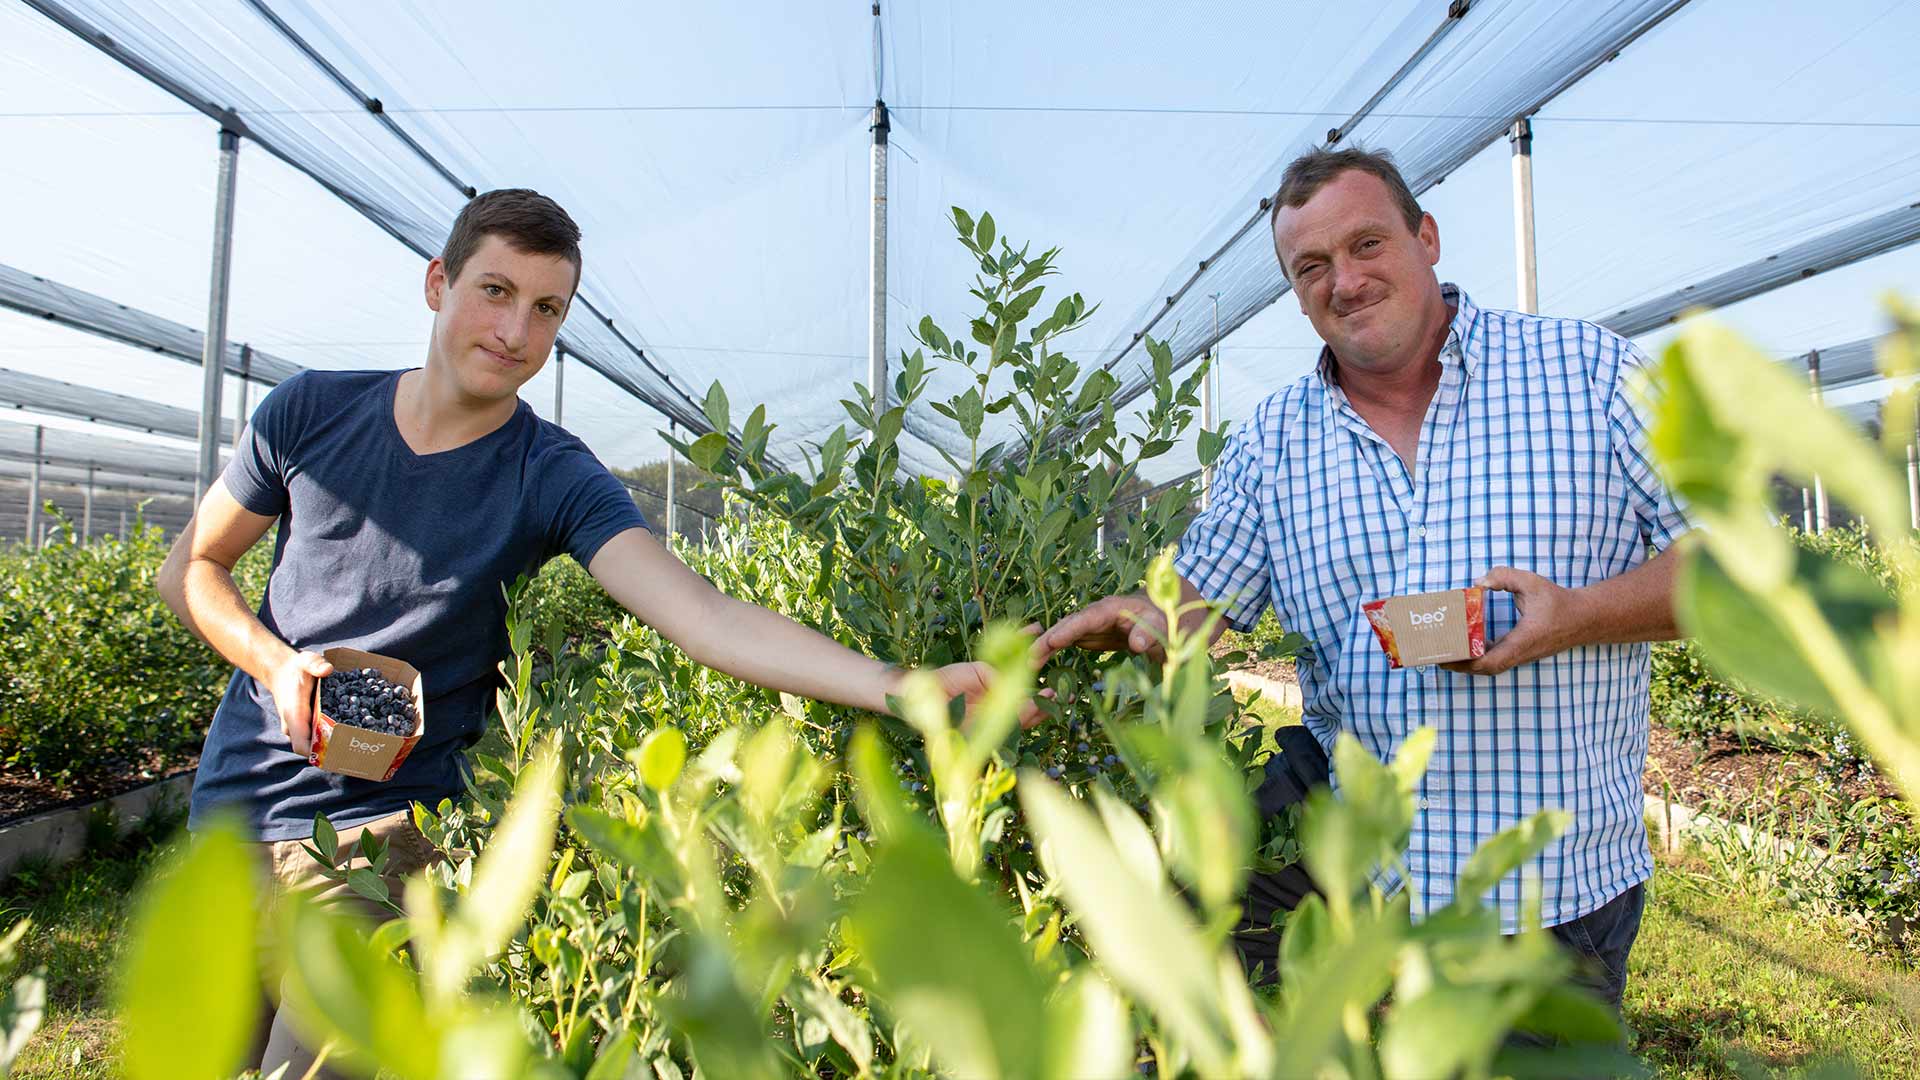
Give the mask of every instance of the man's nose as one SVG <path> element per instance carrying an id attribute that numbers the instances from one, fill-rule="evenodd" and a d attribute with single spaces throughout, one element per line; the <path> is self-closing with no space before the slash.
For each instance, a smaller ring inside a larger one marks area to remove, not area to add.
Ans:
<path id="1" fill-rule="evenodd" d="M 510 352 L 517 353 L 524 348 L 529 338 L 530 323 L 532 318 L 531 309 L 523 310 L 516 307 L 504 313 L 496 325 L 495 332 Z"/>
<path id="2" fill-rule="evenodd" d="M 1366 282 L 1365 276 L 1356 264 L 1350 260 L 1336 258 L 1332 264 L 1332 275 L 1333 293 L 1336 298 L 1343 299 L 1355 297 L 1363 290 Z"/>

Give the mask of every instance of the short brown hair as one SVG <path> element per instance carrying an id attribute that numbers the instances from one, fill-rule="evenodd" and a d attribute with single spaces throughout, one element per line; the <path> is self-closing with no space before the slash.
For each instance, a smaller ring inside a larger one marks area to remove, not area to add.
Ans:
<path id="1" fill-rule="evenodd" d="M 573 219 L 553 200 L 530 189 L 514 188 L 488 191 L 471 199 L 456 218 L 440 256 L 450 282 L 457 279 L 464 265 L 488 235 L 498 236 L 521 253 L 565 257 L 575 268 L 574 290 L 578 288 L 583 262 L 579 244 L 581 233 Z"/>
<path id="2" fill-rule="evenodd" d="M 1279 188 L 1271 200 L 1269 231 L 1273 230 L 1281 207 L 1296 208 L 1304 205 L 1325 186 L 1342 173 L 1355 170 L 1373 175 L 1384 183 L 1410 231 L 1418 232 L 1424 212 L 1394 162 L 1390 153 L 1356 146 L 1338 150 L 1317 147 L 1294 159 L 1286 168 Z"/>

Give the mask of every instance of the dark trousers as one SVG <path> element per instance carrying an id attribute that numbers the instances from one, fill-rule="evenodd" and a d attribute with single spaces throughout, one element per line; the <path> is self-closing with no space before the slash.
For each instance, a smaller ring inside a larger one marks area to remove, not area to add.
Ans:
<path id="1" fill-rule="evenodd" d="M 1584 917 L 1550 928 L 1550 933 L 1576 955 L 1573 983 L 1590 991 L 1619 1012 L 1626 983 L 1629 954 L 1640 930 L 1644 907 L 1644 884 L 1636 884 Z M 1231 937 L 1249 978 L 1260 984 L 1276 981 L 1279 934 L 1271 928 L 1276 911 L 1291 911 L 1314 887 L 1298 863 L 1273 874 L 1253 874 L 1249 879 L 1240 919 Z"/>
<path id="2" fill-rule="evenodd" d="M 1586 916 L 1550 928 L 1550 932 L 1577 956 L 1572 982 L 1591 991 L 1619 1013 L 1627 980 L 1628 958 L 1641 926 L 1644 911 L 1645 887 L 1642 882 L 1631 887 Z"/>

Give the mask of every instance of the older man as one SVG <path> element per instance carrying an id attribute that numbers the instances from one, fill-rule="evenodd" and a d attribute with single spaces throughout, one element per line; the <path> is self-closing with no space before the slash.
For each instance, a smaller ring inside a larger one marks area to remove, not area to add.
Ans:
<path id="1" fill-rule="evenodd" d="M 1416 918 L 1451 902 L 1455 878 L 1478 843 L 1540 808 L 1563 807 L 1575 815 L 1566 835 L 1491 892 L 1508 933 L 1521 928 L 1525 878 L 1538 882 L 1542 921 L 1589 963 L 1583 980 L 1618 1008 L 1652 863 L 1644 833 L 1641 782 L 1648 737 L 1649 642 L 1676 636 L 1672 606 L 1674 559 L 1662 554 L 1686 526 L 1647 458 L 1629 379 L 1644 358 L 1631 343 L 1592 323 L 1478 308 L 1458 287 L 1438 281 L 1439 233 L 1385 153 L 1315 150 L 1291 163 L 1273 203 L 1272 232 L 1282 271 L 1325 345 L 1316 369 L 1258 404 L 1216 464 L 1209 507 L 1184 535 L 1176 562 L 1189 597 L 1223 604 L 1228 624 L 1248 629 L 1268 607 L 1314 643 L 1300 667 L 1305 723 L 1325 747 L 1344 729 L 1384 760 L 1420 725 L 1439 733 L 1406 858 Z M 1468 664 L 1396 670 L 1376 644 L 1361 605 L 1378 598 L 1474 585 L 1487 586 L 1487 653 Z M 1049 628 L 1041 648 L 1149 649 L 1162 625 L 1141 596 L 1109 597 Z"/>

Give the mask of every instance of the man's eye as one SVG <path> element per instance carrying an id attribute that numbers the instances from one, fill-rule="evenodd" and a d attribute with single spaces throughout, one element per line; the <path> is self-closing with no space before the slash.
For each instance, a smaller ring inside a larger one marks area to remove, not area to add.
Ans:
<path id="1" fill-rule="evenodd" d="M 1377 239 L 1369 239 L 1365 241 L 1364 240 L 1361 246 L 1363 250 L 1374 247 L 1379 245 L 1380 241 Z"/>
<path id="2" fill-rule="evenodd" d="M 492 284 L 485 284 L 482 289 L 490 296 L 504 295 L 504 289 L 498 285 Z"/>
<path id="3" fill-rule="evenodd" d="M 544 314 L 550 316 L 558 316 L 558 310 L 550 304 L 543 304 L 539 306 Z"/>

